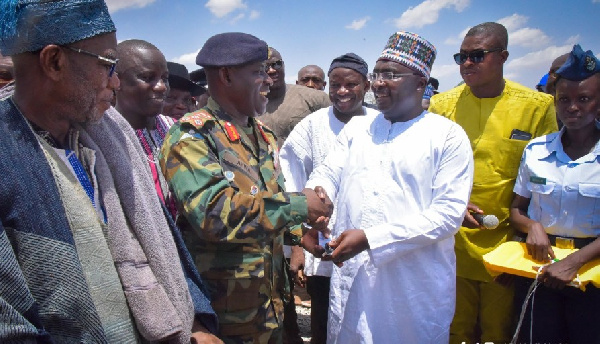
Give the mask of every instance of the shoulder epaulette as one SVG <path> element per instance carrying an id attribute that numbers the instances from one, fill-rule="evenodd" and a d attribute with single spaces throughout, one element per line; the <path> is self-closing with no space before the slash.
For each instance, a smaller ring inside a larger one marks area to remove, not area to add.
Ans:
<path id="1" fill-rule="evenodd" d="M 273 138 L 274 141 L 275 139 L 275 133 L 267 126 L 262 122 L 259 120 L 255 118 L 257 125 L 262 136 L 265 141 L 265 142 L 270 143 L 270 142 L 266 134 L 267 131 Z"/>
<path id="2" fill-rule="evenodd" d="M 273 130 L 266 125 L 261 121 L 255 117 L 254 120 L 257 122 L 258 126 L 264 129 L 270 133 L 274 133 Z"/>
<path id="3" fill-rule="evenodd" d="M 216 118 L 209 113 L 207 110 L 201 109 L 185 116 L 180 120 L 182 124 L 187 123 L 198 129 L 202 128 L 206 123 L 212 121 L 216 121 Z"/>

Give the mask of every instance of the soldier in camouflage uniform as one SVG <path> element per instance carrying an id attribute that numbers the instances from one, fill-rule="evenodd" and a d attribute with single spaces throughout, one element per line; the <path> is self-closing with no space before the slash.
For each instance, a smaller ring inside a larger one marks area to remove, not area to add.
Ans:
<path id="1" fill-rule="evenodd" d="M 281 343 L 281 328 L 283 317 L 283 298 L 286 282 L 282 261 L 283 234 L 291 227 L 297 227 L 303 222 L 313 223 L 320 217 L 330 216 L 331 202 L 322 202 L 313 190 L 306 189 L 302 192 L 284 192 L 284 181 L 279 165 L 278 149 L 275 135 L 254 117 L 265 111 L 269 86 L 272 82 L 266 73 L 267 45 L 256 37 L 240 33 L 225 33 L 211 37 L 198 54 L 196 62 L 205 68 L 211 95 L 207 106 L 197 112 L 186 115 L 169 131 L 161 152 L 161 168 L 173 191 L 182 219 L 181 227 L 188 247 L 203 278 L 209 286 L 213 306 L 219 317 L 221 338 L 227 343 Z"/>

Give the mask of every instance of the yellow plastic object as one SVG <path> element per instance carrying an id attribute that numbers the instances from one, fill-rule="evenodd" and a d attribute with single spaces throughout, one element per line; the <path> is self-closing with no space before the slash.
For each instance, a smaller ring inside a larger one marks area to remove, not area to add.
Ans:
<path id="1" fill-rule="evenodd" d="M 525 243 L 510 241 L 502 244 L 494 250 L 484 255 L 483 260 L 485 266 L 493 277 L 502 273 L 507 273 L 534 279 L 536 278 L 537 270 L 533 267 L 538 267 L 544 264 L 534 260 L 527 252 Z M 586 284 L 592 282 L 595 286 L 600 288 L 600 258 L 587 262 L 578 272 L 580 284 L 580 289 L 585 290 Z M 564 249 L 553 247 L 554 254 L 559 260 L 578 250 L 576 249 Z"/>

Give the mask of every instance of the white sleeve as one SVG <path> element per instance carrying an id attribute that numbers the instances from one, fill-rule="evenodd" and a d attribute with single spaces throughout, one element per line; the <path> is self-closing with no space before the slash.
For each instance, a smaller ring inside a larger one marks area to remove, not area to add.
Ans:
<path id="1" fill-rule="evenodd" d="M 321 165 L 314 170 L 309 179 L 306 185 L 307 188 L 313 189 L 317 186 L 322 186 L 325 190 L 331 200 L 335 200 L 339 188 L 340 180 L 349 152 L 349 146 L 348 131 L 349 125 L 346 125 L 337 137 L 335 142 Z"/>
<path id="2" fill-rule="evenodd" d="M 302 191 L 313 168 L 312 153 L 311 134 L 309 128 L 311 123 L 307 121 L 301 121 L 294 128 L 282 146 L 280 152 L 280 159 L 281 167 L 285 180 L 285 187 L 287 192 L 298 192 Z"/>
<path id="3" fill-rule="evenodd" d="M 420 213 L 407 215 L 394 223 L 387 223 L 375 226 L 365 231 L 370 247 L 369 253 L 372 263 L 376 266 L 380 266 L 409 252 L 451 237 L 457 232 L 462 222 L 470 195 L 473 178 L 473 155 L 470 143 L 467 136 L 462 128 L 453 125 L 446 138 L 437 171 L 433 174 L 433 178 L 431 186 L 432 198 L 431 204 Z"/>

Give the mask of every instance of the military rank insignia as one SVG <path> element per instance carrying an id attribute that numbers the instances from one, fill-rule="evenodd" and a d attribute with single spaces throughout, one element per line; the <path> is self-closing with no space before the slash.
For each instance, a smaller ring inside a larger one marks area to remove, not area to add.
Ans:
<path id="1" fill-rule="evenodd" d="M 237 130 L 233 124 L 229 122 L 226 122 L 224 126 L 226 131 L 227 135 L 231 141 L 236 141 L 240 139 L 240 136 Z"/>
<path id="2" fill-rule="evenodd" d="M 596 66 L 596 61 L 590 56 L 586 56 L 585 59 L 585 67 L 587 71 L 591 72 L 595 70 Z"/>

